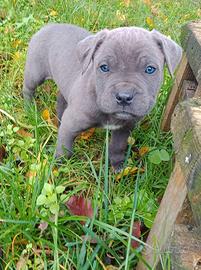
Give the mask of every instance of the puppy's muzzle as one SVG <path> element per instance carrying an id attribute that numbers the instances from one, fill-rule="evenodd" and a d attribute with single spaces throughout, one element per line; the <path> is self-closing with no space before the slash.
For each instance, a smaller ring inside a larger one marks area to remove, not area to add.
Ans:
<path id="1" fill-rule="evenodd" d="M 121 92 L 117 93 L 115 97 L 116 99 L 117 104 L 123 106 L 127 106 L 131 104 L 133 100 L 133 94 L 131 93 L 124 92 Z"/>

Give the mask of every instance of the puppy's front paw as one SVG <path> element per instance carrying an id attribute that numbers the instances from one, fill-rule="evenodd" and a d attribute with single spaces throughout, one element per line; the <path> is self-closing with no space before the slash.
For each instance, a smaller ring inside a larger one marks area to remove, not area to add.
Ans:
<path id="1" fill-rule="evenodd" d="M 124 165 L 122 161 L 121 163 L 115 166 L 114 165 L 112 166 L 115 174 L 117 174 L 121 172 L 123 170 L 124 166 L 122 165 Z"/>

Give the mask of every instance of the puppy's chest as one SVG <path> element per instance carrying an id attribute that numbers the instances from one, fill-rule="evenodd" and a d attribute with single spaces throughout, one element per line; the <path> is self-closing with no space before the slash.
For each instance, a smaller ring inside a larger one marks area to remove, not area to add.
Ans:
<path id="1" fill-rule="evenodd" d="M 107 124 L 103 124 L 102 127 L 102 128 L 112 130 L 117 130 L 121 128 L 123 126 L 121 125 L 115 124 L 111 124 L 105 123 Z"/>
<path id="2" fill-rule="evenodd" d="M 119 120 L 116 119 L 112 117 L 107 117 L 109 118 L 102 119 L 101 124 L 100 126 L 105 129 L 113 130 L 117 130 L 123 127 L 126 124 L 123 121 Z"/>

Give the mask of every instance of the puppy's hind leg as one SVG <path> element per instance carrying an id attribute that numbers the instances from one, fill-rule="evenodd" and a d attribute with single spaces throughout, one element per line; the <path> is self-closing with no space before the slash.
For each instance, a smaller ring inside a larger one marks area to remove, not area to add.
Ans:
<path id="1" fill-rule="evenodd" d="M 26 63 L 25 65 L 24 80 L 23 91 L 23 95 L 26 100 L 31 100 L 34 96 L 36 88 L 44 82 L 47 78 L 51 78 L 50 74 L 49 74 L 47 61 L 45 54 L 43 58 L 40 54 L 41 49 L 42 50 L 40 47 L 38 48 L 37 42 L 33 41 L 31 41 L 30 46 L 28 50 Z"/>
<path id="2" fill-rule="evenodd" d="M 45 77 L 43 73 L 44 72 L 40 73 L 40 67 L 38 67 L 36 63 L 28 63 L 30 62 L 28 58 L 25 68 L 24 78 L 23 89 L 23 96 L 25 100 L 31 100 L 34 96 L 36 88 L 40 85 L 45 81 Z"/>
<path id="3" fill-rule="evenodd" d="M 57 115 L 59 122 L 59 127 L 60 125 L 62 116 L 64 112 L 67 107 L 67 103 L 62 94 L 61 93 L 60 91 L 57 96 Z"/>

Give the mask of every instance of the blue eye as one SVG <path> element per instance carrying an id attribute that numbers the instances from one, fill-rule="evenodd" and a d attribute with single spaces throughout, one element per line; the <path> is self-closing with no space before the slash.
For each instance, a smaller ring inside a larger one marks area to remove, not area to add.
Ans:
<path id="1" fill-rule="evenodd" d="M 147 66 L 145 70 L 145 73 L 149 74 L 153 74 L 156 70 L 156 68 L 152 66 Z"/>
<path id="2" fill-rule="evenodd" d="M 109 72 L 110 70 L 108 65 L 104 64 L 99 67 L 102 72 Z"/>

